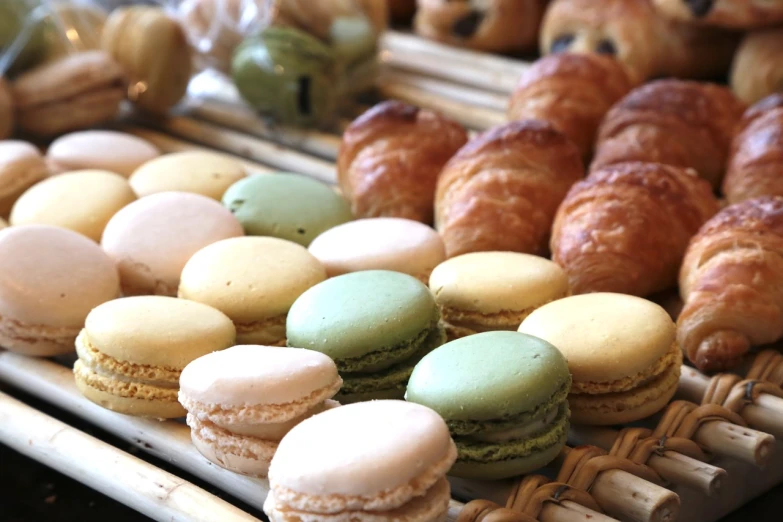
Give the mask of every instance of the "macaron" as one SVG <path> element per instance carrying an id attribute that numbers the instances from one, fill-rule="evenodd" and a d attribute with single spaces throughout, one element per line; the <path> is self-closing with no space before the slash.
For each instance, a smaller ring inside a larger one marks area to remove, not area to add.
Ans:
<path id="1" fill-rule="evenodd" d="M 133 135 L 121 132 L 101 130 L 87 130 L 66 134 L 53 141 L 47 151 L 47 158 L 50 168 L 58 172 L 89 169 L 106 170 L 128 177 L 141 165 L 160 155 L 160 151 L 152 143 Z"/>
<path id="2" fill-rule="evenodd" d="M 301 520 L 432 522 L 445 520 L 450 498 L 450 488 L 445 476 L 455 459 L 456 450 L 446 425 L 436 412 L 417 404 L 389 400 L 368 402 L 339 407 L 309 418 L 292 429 L 282 440 L 272 461 L 269 473 L 270 491 L 263 508 L 271 522 L 286 522 Z"/>
<path id="3" fill-rule="evenodd" d="M 415 366 L 408 385 L 406 399 L 433 409 L 444 418 L 457 445 L 458 459 L 451 472 L 455 476 L 490 480 L 507 478 L 531 472 L 544 466 L 555 459 L 565 444 L 569 425 L 569 412 L 567 400 L 571 382 L 568 365 L 564 356 L 550 343 L 534 337 L 516 332 L 499 331 L 481 333 L 447 343 L 426 356 Z"/>
<path id="4" fill-rule="evenodd" d="M 82 234 L 99 243 L 104 229 L 111 218 L 122 208 L 134 201 L 136 197 L 126 178 L 108 171 L 92 170 L 82 170 L 51 177 L 40 182 L 28 189 L 17 201 L 12 210 L 10 221 L 12 225 L 37 224 L 46 224 L 69 229 Z"/>
<path id="5" fill-rule="evenodd" d="M 511 252 L 478 252 L 461 255 L 450 259 L 435 267 L 430 277 L 429 284 L 441 311 L 448 336 L 451 340 L 480 332 L 500 330 L 516 331 L 523 320 L 534 310 L 544 304 L 567 296 L 569 292 L 568 279 L 565 271 L 552 261 L 533 255 Z"/>
<path id="6" fill-rule="evenodd" d="M 635 296 L 610 293 L 592 293 L 565 298 L 546 305 L 533 312 L 520 326 L 519 331 L 547 340 L 561 351 L 566 357 L 573 379 L 569 400 L 573 424 L 602 425 L 624 424 L 645 418 L 663 409 L 677 390 L 682 359 L 681 351 L 675 340 L 675 324 L 666 311 L 657 304 Z"/>
<path id="7" fill-rule="evenodd" d="M 3 229 L 7 227 L 8 225 L 6 221 L 1 218 L 0 219 L 0 229 Z"/>
<path id="8" fill-rule="evenodd" d="M 181 273 L 186 263 L 193 255 L 204 247 L 221 240 L 243 235 L 242 227 L 230 212 L 215 201 L 202 195 L 180 192 L 165 192 L 141 198 L 128 205 L 113 216 L 106 226 L 101 241 L 103 248 L 116 261 L 120 274 L 124 295 L 141 295 L 148 294 L 176 296 Z"/>
<path id="9" fill-rule="evenodd" d="M 338 400 L 344 403 L 375 399 L 402 398 L 411 372 L 418 361 L 445 341 L 445 334 L 439 321 L 440 316 L 433 297 L 425 285 L 412 276 L 392 271 L 364 271 L 347 274 L 326 280 L 303 293 L 290 308 L 286 324 L 286 332 L 289 346 L 311 349 L 324 353 L 334 359 L 344 381 Z"/>
<path id="10" fill-rule="evenodd" d="M 7 218 L 13 205 L 20 195 L 33 185 L 49 175 L 49 170 L 44 159 L 38 149 L 31 144 L 23 141 L 9 140 L 1 140 L 0 145 L 0 217 Z"/>
<path id="11" fill-rule="evenodd" d="M 227 155 L 206 151 L 185 151 L 160 156 L 145 163 L 134 171 L 129 180 L 133 189 L 139 197 L 166 191 L 177 191 L 197 193 L 219 201 L 230 186 L 246 176 L 246 171 L 240 162 Z"/>
<path id="12" fill-rule="evenodd" d="M 296 174 L 279 173 L 273 175 L 251 176 L 239 181 L 230 187 L 223 196 L 223 203 L 237 218 L 242 224 L 247 235 L 277 237 L 308 246 L 313 239 L 324 231 L 353 219 L 349 203 L 329 186 L 318 181 Z"/>
<path id="13" fill-rule="evenodd" d="M 336 226 L 324 232 L 313 240 L 309 247 L 310 252 L 324 264 L 330 277 L 365 270 L 390 270 L 404 273 L 414 276 L 426 284 L 434 267 L 445 260 L 445 248 L 439 234 L 432 228 L 419 222 L 401 218 L 375 218 L 356 220 Z"/>
<path id="14" fill-rule="evenodd" d="M 340 404 L 331 399 L 340 388 L 342 382 L 334 363 L 328 356 L 314 351 L 291 348 L 248 345 L 242 345 L 202 356 L 186 366 L 180 377 L 179 401 L 188 412 L 187 419 L 194 445 L 208 460 L 231 471 L 257 477 L 266 477 L 271 460 L 282 437 L 292 428 L 307 418 Z"/>
<path id="15" fill-rule="evenodd" d="M 268 237 L 243 237 L 217 242 L 197 252 L 187 263 L 182 271 L 178 295 L 182 298 L 205 303 L 222 311 L 236 324 L 238 343 L 284 346 L 286 338 L 285 323 L 290 307 L 302 293 L 326 279 L 326 272 L 322 265 L 302 246 L 289 241 Z"/>
<path id="16" fill-rule="evenodd" d="M 76 348 L 79 358 L 73 367 L 77 387 L 86 398 L 105 408 L 130 415 L 165 419 L 184 416 L 186 411 L 178 401 L 179 378 L 183 369 L 192 361 L 204 355 L 231 347 L 235 341 L 235 330 L 230 320 L 221 312 L 203 304 L 161 296 L 139 296 L 112 300 L 97 307 L 88 314 L 85 324 L 76 341 Z"/>
<path id="17" fill-rule="evenodd" d="M 70 230 L 44 225 L 26 225 L 6 228 L 0 232 L 0 347 L 28 355 L 47 356 L 73 352 L 75 339 L 91 309 L 120 295 L 119 277 L 113 261 L 92 241 Z"/>

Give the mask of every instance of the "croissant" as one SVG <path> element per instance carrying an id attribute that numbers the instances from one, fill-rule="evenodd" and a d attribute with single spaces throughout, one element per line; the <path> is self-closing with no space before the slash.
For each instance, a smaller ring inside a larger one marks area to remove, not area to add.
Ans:
<path id="1" fill-rule="evenodd" d="M 536 119 L 548 121 L 578 146 L 586 163 L 592 156 L 596 133 L 601 120 L 613 104 L 628 93 L 632 87 L 631 80 L 622 65 L 612 58 L 594 54 L 562 53 L 541 58 L 525 71 L 511 97 L 508 113 L 511 120 Z"/>
<path id="2" fill-rule="evenodd" d="M 629 162 L 609 166 L 592 172 L 587 179 L 574 185 L 558 209 L 553 228 L 551 246 L 554 261 L 566 270 L 573 294 L 604 291 L 647 296 L 674 286 L 682 258 L 690 238 L 719 208 L 708 183 L 698 177 L 694 171 L 656 163 Z"/>
<path id="3" fill-rule="evenodd" d="M 486 0 L 482 2 L 474 2 L 442 0 L 418 0 L 418 8 L 414 21 L 414 29 L 420 36 L 453 45 L 491 52 L 521 52 L 535 50 L 539 28 L 548 0 Z"/>
<path id="4" fill-rule="evenodd" d="M 351 124 L 344 133 L 337 160 L 338 181 L 343 193 L 351 202 L 353 215 L 360 218 L 375 217 L 402 217 L 431 224 L 433 219 L 433 202 L 438 176 L 443 166 L 468 140 L 467 132 L 461 125 L 434 112 L 422 109 L 397 101 L 386 101 L 370 109 Z"/>
<path id="5" fill-rule="evenodd" d="M 777 0 L 653 0 L 658 11 L 664 15 L 678 20 L 735 29 L 749 29 L 783 23 L 783 1 Z"/>
<path id="6" fill-rule="evenodd" d="M 730 204 L 761 196 L 768 195 L 783 196 L 783 132 L 783 94 L 775 94 L 759 103 L 764 106 L 773 105 L 771 109 L 759 114 L 755 106 L 748 110 L 749 114 L 740 125 L 741 130 L 734 138 L 726 176 L 723 183 L 723 192 Z"/>
<path id="7" fill-rule="evenodd" d="M 744 107 L 727 88 L 711 84 L 679 80 L 658 80 L 635 89 L 615 105 L 608 113 L 600 126 L 595 155 L 591 169 L 598 169 L 611 164 L 629 161 L 656 162 L 690 168 L 695 170 L 715 187 L 719 186 L 724 171 L 734 129 L 742 114 Z"/>
<path id="8" fill-rule="evenodd" d="M 715 371 L 733 368 L 739 364 L 743 356 L 751 347 L 771 343 L 783 337 L 783 196 L 763 196 L 727 207 L 705 224 L 689 245 L 680 274 L 680 289 L 685 305 L 677 324 L 678 341 L 690 361 L 703 371 Z"/>
<path id="9" fill-rule="evenodd" d="M 510 251 L 537 254 L 546 254 L 551 225 L 556 209 L 572 184 L 585 176 L 578 149 L 567 138 L 548 123 L 535 120 L 513 122 L 490 129 L 473 139 L 458 152 L 444 168 L 437 185 L 435 216 L 436 227 L 443 239 L 448 257 L 476 251 Z"/>
<path id="10" fill-rule="evenodd" d="M 614 56 L 625 65 L 636 84 L 660 76 L 700 79 L 723 76 L 728 70 L 739 39 L 738 34 L 708 27 L 701 27 L 669 20 L 658 14 L 649 0 L 553 0 L 545 15 L 540 36 L 540 49 L 542 54 L 565 52 L 592 52 Z"/>
<path id="11" fill-rule="evenodd" d="M 730 84 L 736 95 L 746 103 L 753 103 L 770 94 L 776 92 L 783 91 L 783 28 L 776 28 L 750 33 L 744 38 L 733 60 L 730 78 Z"/>

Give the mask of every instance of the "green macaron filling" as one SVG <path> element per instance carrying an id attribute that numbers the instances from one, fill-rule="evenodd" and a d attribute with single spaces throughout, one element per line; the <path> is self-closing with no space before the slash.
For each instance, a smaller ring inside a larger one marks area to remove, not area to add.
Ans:
<path id="1" fill-rule="evenodd" d="M 446 420 L 452 434 L 456 437 L 507 431 L 516 427 L 523 426 L 544 419 L 548 413 L 558 406 L 567 402 L 567 398 L 570 388 L 571 382 L 570 376 L 551 397 L 548 401 L 541 403 L 532 410 L 501 418 L 481 421 L 465 420 Z"/>
<path id="2" fill-rule="evenodd" d="M 422 358 L 445 342 L 446 337 L 443 328 L 436 322 L 433 327 L 425 331 L 418 337 L 416 343 L 410 343 L 416 348 L 412 352 L 406 348 L 405 352 L 410 353 L 403 361 L 385 369 L 369 373 L 344 371 L 339 361 L 336 363 L 343 379 L 343 385 L 340 393 L 346 395 L 367 393 L 382 390 L 397 390 L 404 391 L 415 366 Z"/>

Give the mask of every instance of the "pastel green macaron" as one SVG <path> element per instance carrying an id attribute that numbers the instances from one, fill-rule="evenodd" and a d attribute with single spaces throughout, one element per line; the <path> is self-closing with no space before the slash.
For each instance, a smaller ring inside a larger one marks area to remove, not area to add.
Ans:
<path id="1" fill-rule="evenodd" d="M 324 281 L 303 293 L 292 306 L 287 317 L 286 331 L 288 345 L 318 351 L 330 356 L 335 361 L 344 381 L 338 400 L 345 402 L 383 398 L 402 398 L 409 377 L 415 364 L 425 355 L 444 342 L 445 334 L 439 322 L 440 316 L 433 297 L 425 285 L 412 276 L 392 271 L 374 270 L 347 274 Z"/>
<path id="2" fill-rule="evenodd" d="M 296 242 L 307 247 L 312 240 L 322 232 L 351 220 L 352 216 L 349 203 L 328 185 L 304 176 L 294 174 L 280 173 L 279 174 L 250 176 L 235 183 L 224 194 L 222 202 L 239 220 L 247 235 L 262 236 L 271 236 Z"/>
<path id="3" fill-rule="evenodd" d="M 569 413 L 567 401 L 571 379 L 566 359 L 554 346 L 543 340 L 529 335 L 506 331 L 481 333 L 449 342 L 424 357 L 416 366 L 408 383 L 406 399 L 432 408 L 445 419 L 457 445 L 459 457 L 450 474 L 462 477 L 493 480 L 511 477 L 531 472 L 544 466 L 556 458 L 566 441 Z"/>

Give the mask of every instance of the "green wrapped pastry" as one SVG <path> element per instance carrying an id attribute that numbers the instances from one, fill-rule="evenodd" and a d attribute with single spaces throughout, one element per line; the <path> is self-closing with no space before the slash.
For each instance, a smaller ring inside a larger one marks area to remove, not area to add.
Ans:
<path id="1" fill-rule="evenodd" d="M 334 115 L 340 77 L 338 64 L 333 49 L 309 34 L 293 28 L 272 26 L 245 40 L 236 50 L 232 64 L 232 75 L 239 92 L 248 103 L 263 114 L 282 124 L 301 126 L 321 126 Z"/>

